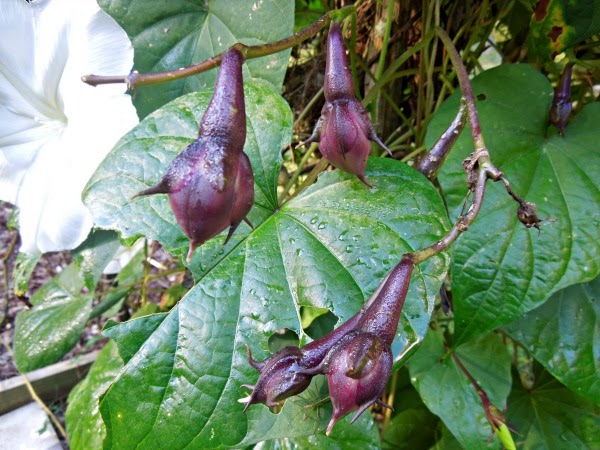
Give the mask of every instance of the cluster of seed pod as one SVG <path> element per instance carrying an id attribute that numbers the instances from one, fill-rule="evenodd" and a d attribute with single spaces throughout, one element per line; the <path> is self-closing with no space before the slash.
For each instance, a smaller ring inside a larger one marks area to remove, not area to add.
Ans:
<path id="1" fill-rule="evenodd" d="M 247 406 L 258 403 L 274 406 L 306 389 L 315 375 L 326 373 L 334 411 L 327 434 L 340 418 L 355 410 L 355 419 L 380 398 L 392 370 L 391 344 L 395 335 L 414 263 L 406 256 L 392 271 L 374 295 L 373 300 L 352 318 L 328 335 L 301 348 L 287 347 L 261 362 L 254 361 L 248 348 L 248 362 L 261 373 L 255 385 L 245 385 L 253 391 L 247 398 L 240 400 Z M 252 207 L 254 196 L 253 174 L 249 159 L 243 151 L 246 135 L 246 122 L 242 73 L 243 55 L 233 47 L 224 54 L 212 97 L 200 124 L 198 139 L 175 158 L 160 181 L 135 195 L 167 194 L 177 222 L 190 240 L 188 261 L 197 247 L 229 227 L 228 240 Z M 339 23 L 332 23 L 328 36 L 326 72 L 324 89 L 326 102 L 313 134 L 305 143 L 319 141 L 321 152 L 332 164 L 342 170 L 355 175 L 369 187 L 364 172 L 372 140 L 386 148 L 375 133 L 374 128 L 362 105 L 355 97 L 353 82 Z"/>
<path id="2" fill-rule="evenodd" d="M 382 283 L 366 306 L 354 316 L 329 334 L 302 347 L 285 347 L 262 362 L 254 361 L 248 348 L 248 362 L 260 372 L 256 385 L 244 385 L 252 390 L 251 395 L 238 401 L 246 404 L 245 411 L 251 404 L 262 403 L 274 407 L 289 397 L 304 392 L 314 375 L 327 374 L 330 397 L 333 407 L 333 416 L 326 431 L 328 435 L 337 421 L 351 412 L 357 411 L 352 421 L 356 420 L 365 410 L 375 403 L 390 407 L 380 400 L 392 370 L 392 358 L 391 345 L 394 339 L 403 305 L 406 297 L 414 264 L 410 255 L 406 255 Z"/>
<path id="3" fill-rule="evenodd" d="M 254 197 L 253 173 L 249 159 L 243 151 L 246 135 L 246 121 L 242 72 L 243 56 L 236 48 L 232 48 L 224 54 L 216 82 L 213 96 L 201 120 L 198 139 L 175 158 L 160 181 L 151 187 L 138 193 L 133 197 L 157 194 L 167 194 L 177 222 L 190 240 L 188 262 L 196 248 L 229 227 L 227 242 L 235 230 L 251 209 Z M 374 141 L 390 152 L 377 136 L 363 105 L 355 98 L 353 81 L 339 23 L 333 22 L 330 28 L 327 43 L 326 71 L 324 89 L 326 101 L 312 136 L 304 144 L 318 141 L 321 152 L 333 165 L 346 172 L 353 174 L 370 187 L 364 173 L 370 149 L 369 141 Z"/>

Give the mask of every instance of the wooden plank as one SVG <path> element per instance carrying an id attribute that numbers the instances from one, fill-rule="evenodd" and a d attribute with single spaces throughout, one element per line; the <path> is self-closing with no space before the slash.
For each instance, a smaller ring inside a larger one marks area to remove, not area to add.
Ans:
<path id="1" fill-rule="evenodd" d="M 70 360 L 60 362 L 26 374 L 37 395 L 45 401 L 55 401 L 66 397 L 70 391 L 87 373 L 90 367 L 97 357 L 99 350 L 90 353 L 78 356 Z M 0 382 L 0 415 L 32 401 L 24 379 L 20 375 Z"/>

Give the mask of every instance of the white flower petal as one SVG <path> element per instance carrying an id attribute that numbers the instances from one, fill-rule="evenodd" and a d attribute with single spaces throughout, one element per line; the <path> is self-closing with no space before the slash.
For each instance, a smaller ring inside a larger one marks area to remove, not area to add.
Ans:
<path id="1" fill-rule="evenodd" d="M 121 136 L 131 129 L 138 121 L 129 96 L 124 95 L 124 86 L 91 87 L 79 81 L 82 75 L 92 73 L 128 73 L 133 63 L 133 49 L 124 31 L 92 0 L 43 0 L 28 4 L 22 0 L 3 0 L 0 17 L 0 198 L 18 205 L 23 252 L 50 251 L 74 248 L 86 238 L 92 225 L 91 216 L 81 201 L 82 190 L 95 169 Z"/>
<path id="2" fill-rule="evenodd" d="M 145 241 L 145 238 L 139 238 L 131 247 L 126 247 L 121 245 L 115 254 L 113 258 L 106 267 L 103 271 L 104 274 L 115 274 L 121 271 L 121 269 L 127 265 L 139 252 L 143 250 Z"/>

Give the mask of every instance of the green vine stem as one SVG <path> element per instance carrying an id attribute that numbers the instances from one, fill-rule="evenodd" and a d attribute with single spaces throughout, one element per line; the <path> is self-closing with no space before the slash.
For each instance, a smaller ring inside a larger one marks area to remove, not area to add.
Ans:
<path id="1" fill-rule="evenodd" d="M 144 74 L 134 71 L 127 75 L 116 75 L 104 76 L 91 74 L 82 77 L 82 81 L 90 85 L 95 86 L 105 84 L 126 83 L 129 90 L 134 90 L 138 87 L 152 85 L 172 81 L 205 72 L 220 65 L 225 51 L 197 64 L 175 70 L 148 74 Z M 261 57 L 280 52 L 299 44 L 315 35 L 330 24 L 332 20 L 341 21 L 356 11 L 356 6 L 348 6 L 337 10 L 331 10 L 311 25 L 284 39 L 271 43 L 248 46 L 238 42 L 231 47 L 240 51 L 245 60 Z"/>
<path id="2" fill-rule="evenodd" d="M 457 356 L 456 353 L 447 348 L 456 364 L 467 378 L 474 388 L 479 397 L 485 412 L 487 418 L 493 430 L 498 436 L 506 450 L 515 450 L 515 444 L 509 431 L 506 425 L 506 422 L 501 411 L 492 404 L 486 392 L 479 384 Z"/>

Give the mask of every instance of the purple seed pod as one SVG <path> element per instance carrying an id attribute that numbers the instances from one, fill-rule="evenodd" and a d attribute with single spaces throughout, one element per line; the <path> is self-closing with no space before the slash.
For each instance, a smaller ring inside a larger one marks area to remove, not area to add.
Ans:
<path id="1" fill-rule="evenodd" d="M 242 403 L 246 403 L 245 412 L 249 405 L 257 403 L 264 403 L 268 406 L 274 406 L 289 397 L 303 392 L 309 386 L 312 375 L 301 373 L 302 371 L 316 367 L 320 364 L 334 344 L 354 327 L 364 312 L 363 310 L 335 330 L 327 335 L 308 344 L 301 348 L 289 346 L 280 350 L 261 362 L 254 361 L 249 347 L 247 347 L 247 358 L 250 365 L 261 373 L 255 385 L 242 385 L 252 390 L 251 396 L 238 400 Z"/>
<path id="2" fill-rule="evenodd" d="M 251 395 L 239 401 L 246 404 L 245 411 L 251 403 L 264 403 L 271 407 L 291 396 L 302 392 L 309 384 L 312 377 L 318 374 L 327 374 L 330 394 L 335 412 L 327 430 L 328 434 L 339 419 L 352 411 L 356 411 L 353 421 L 375 402 L 387 406 L 379 400 L 390 376 L 392 365 L 391 345 L 395 336 L 400 316 L 408 290 L 412 271 L 415 265 L 411 254 L 406 254 L 384 280 L 364 307 L 350 319 L 329 334 L 300 348 L 286 347 L 260 363 L 253 360 L 248 348 L 248 362 L 261 373 L 255 385 L 243 385 L 253 390 Z"/>
<path id="3" fill-rule="evenodd" d="M 557 86 L 554 91 L 554 95 L 550 113 L 550 122 L 557 128 L 558 132 L 561 136 L 564 136 L 565 128 L 567 122 L 571 115 L 573 107 L 571 99 L 571 83 L 573 64 L 568 62 L 565 67 L 563 73 Z"/>
<path id="4" fill-rule="evenodd" d="M 406 254 L 402 259 L 392 270 L 388 276 L 382 283 L 378 294 L 357 323 L 354 329 L 375 334 L 387 345 L 391 345 L 396 335 L 399 320 L 408 291 L 412 271 L 415 265 L 410 253 Z"/>
<path id="5" fill-rule="evenodd" d="M 225 243 L 228 242 L 242 220 L 245 220 L 252 228 L 253 226 L 246 217 L 253 205 L 254 197 L 254 177 L 250 161 L 247 155 L 242 151 L 239 156 L 238 169 L 234 190 L 234 197 L 230 219 L 230 228 Z"/>
<path id="6" fill-rule="evenodd" d="M 288 346 L 275 353 L 272 356 L 261 362 L 254 361 L 249 347 L 247 347 L 247 356 L 249 364 L 260 372 L 259 379 L 255 385 L 242 385 L 252 390 L 252 392 L 248 397 L 238 400 L 241 403 L 246 403 L 244 411 L 252 404 L 259 403 L 263 403 L 270 407 L 276 406 L 288 397 L 301 393 L 308 387 L 313 375 L 303 374 L 299 372 L 302 367 L 300 365 L 303 354 L 300 348 L 296 347 Z"/>
<path id="7" fill-rule="evenodd" d="M 333 407 L 333 415 L 327 429 L 328 436 L 337 421 L 352 411 L 357 411 L 352 420 L 353 423 L 367 408 L 377 402 L 385 406 L 390 407 L 379 400 L 386 386 L 392 370 L 392 355 L 391 348 L 376 334 L 354 330 L 348 333 L 333 346 L 321 364 L 315 368 L 301 372 L 310 375 L 327 374 L 329 391 Z"/>
<path id="8" fill-rule="evenodd" d="M 166 193 L 178 224 L 191 241 L 187 259 L 191 259 L 194 249 L 230 226 L 227 241 L 252 207 L 254 197 L 253 174 L 249 159 L 243 152 L 246 135 L 246 121 L 242 71 L 243 57 L 237 49 L 232 48 L 224 54 L 217 78 L 213 95 L 200 123 L 198 139 L 173 160 L 162 179 L 155 185 L 138 193 L 133 197 L 162 193 Z"/>
<path id="9" fill-rule="evenodd" d="M 324 92 L 326 101 L 312 135 L 304 144 L 319 142 L 319 148 L 324 157 L 338 168 L 348 173 L 356 175 L 367 186 L 372 187 L 365 179 L 364 172 L 370 150 L 370 141 L 374 141 L 391 154 L 390 150 L 386 147 L 376 134 L 372 123 L 361 103 L 356 99 L 353 80 L 339 23 L 331 22 L 327 43 L 327 53 Z"/>

